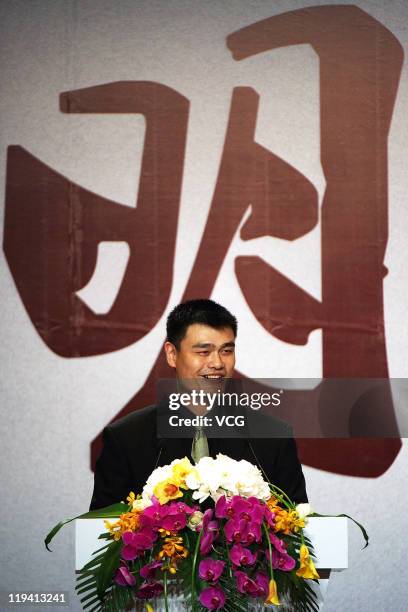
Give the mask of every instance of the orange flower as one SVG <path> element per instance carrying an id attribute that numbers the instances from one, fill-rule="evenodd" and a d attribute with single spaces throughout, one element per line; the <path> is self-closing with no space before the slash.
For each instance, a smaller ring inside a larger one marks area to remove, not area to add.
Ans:
<path id="1" fill-rule="evenodd" d="M 281 510 L 277 513 L 275 513 L 275 531 L 281 531 L 287 535 L 294 532 L 298 532 L 302 528 L 305 526 L 305 522 L 303 518 L 300 518 L 296 510 Z"/>
<path id="2" fill-rule="evenodd" d="M 300 568 L 296 571 L 296 575 L 305 579 L 319 579 L 319 576 L 315 568 L 313 561 L 310 556 L 309 550 L 305 544 L 302 544 L 300 548 Z"/>
<path id="3" fill-rule="evenodd" d="M 303 518 L 301 518 L 296 510 L 287 510 L 282 508 L 275 497 L 272 497 L 266 502 L 268 507 L 275 515 L 275 532 L 282 532 L 287 535 L 294 532 L 297 532 L 306 525 Z"/>
<path id="4" fill-rule="evenodd" d="M 279 502 L 276 497 L 272 496 L 266 501 L 266 503 L 267 505 L 272 512 L 276 512 L 276 507 L 278 510 L 278 511 L 282 509 L 279 506 Z"/>
<path id="5" fill-rule="evenodd" d="M 268 596 L 264 603 L 267 605 L 268 604 L 272 604 L 276 606 L 280 605 L 280 604 L 277 591 L 277 587 L 276 583 L 274 579 L 271 579 L 269 583 L 269 591 Z"/>
<path id="6" fill-rule="evenodd" d="M 274 529 L 276 532 L 281 531 L 286 534 L 290 533 L 289 532 L 290 519 L 289 515 L 287 511 L 282 509 L 279 509 L 275 514 L 275 525 Z"/>
<path id="7" fill-rule="evenodd" d="M 170 536 L 164 538 L 164 543 L 161 550 L 157 555 L 157 559 L 160 560 L 168 559 L 167 565 L 163 566 L 162 569 L 167 569 L 173 574 L 177 572 L 177 565 L 178 561 L 187 557 L 189 553 L 187 549 L 183 546 L 183 538 L 178 536 Z"/>
<path id="8" fill-rule="evenodd" d="M 139 521 L 140 512 L 136 511 L 121 514 L 119 518 L 115 523 L 111 523 L 107 520 L 104 521 L 106 528 L 116 541 L 120 539 L 123 533 L 127 531 L 137 531 L 140 525 L 140 519 Z"/>

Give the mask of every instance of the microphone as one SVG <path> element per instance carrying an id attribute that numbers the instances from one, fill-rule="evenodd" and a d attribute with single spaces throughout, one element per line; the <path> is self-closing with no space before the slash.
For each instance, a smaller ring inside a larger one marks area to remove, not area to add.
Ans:
<path id="1" fill-rule="evenodd" d="M 262 465 L 257 456 L 249 439 L 246 440 L 246 441 L 252 454 L 254 458 L 256 463 L 261 471 L 266 481 L 266 482 L 270 482 L 268 477 Z"/>
<path id="2" fill-rule="evenodd" d="M 166 439 L 161 438 L 161 439 L 158 440 L 158 446 L 157 444 L 158 450 L 158 452 L 154 468 L 153 470 L 155 470 L 158 466 L 163 449 L 166 447 Z"/>

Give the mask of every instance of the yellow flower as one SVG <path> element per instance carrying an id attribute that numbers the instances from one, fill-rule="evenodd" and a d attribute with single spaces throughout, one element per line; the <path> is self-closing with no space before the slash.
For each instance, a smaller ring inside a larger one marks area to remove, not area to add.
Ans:
<path id="1" fill-rule="evenodd" d="M 154 609 L 150 603 L 146 602 L 145 604 L 146 612 L 154 612 Z"/>
<path id="2" fill-rule="evenodd" d="M 286 528 L 284 531 L 287 535 L 291 532 L 298 532 L 300 529 L 305 527 L 305 523 L 304 519 L 300 517 L 296 510 L 291 510 L 285 514 L 287 514 L 286 519 Z"/>
<path id="3" fill-rule="evenodd" d="M 302 544 L 300 548 L 300 568 L 296 571 L 296 575 L 305 579 L 319 579 L 319 576 L 315 568 L 313 561 L 310 556 L 309 551 L 305 544 Z"/>
<path id="4" fill-rule="evenodd" d="M 135 502 L 135 497 L 136 497 L 134 492 L 132 491 L 131 491 L 126 499 L 129 505 L 133 505 L 134 500 Z"/>
<path id="5" fill-rule="evenodd" d="M 187 488 L 185 484 L 185 480 L 188 475 L 194 468 L 187 457 L 185 457 L 174 465 L 172 471 L 172 478 L 175 483 L 180 487 Z"/>
<path id="6" fill-rule="evenodd" d="M 119 521 L 114 523 L 112 523 L 108 520 L 104 520 L 104 523 L 106 528 L 114 539 L 114 540 L 118 541 L 121 538 L 122 534 L 121 525 L 120 527 Z"/>
<path id="7" fill-rule="evenodd" d="M 273 579 L 269 581 L 269 593 L 267 598 L 264 603 L 267 604 L 272 604 L 277 606 L 281 604 L 280 603 L 278 597 L 276 581 Z"/>
<path id="8" fill-rule="evenodd" d="M 180 490 L 178 484 L 171 479 L 168 479 L 157 484 L 153 492 L 155 496 L 159 501 L 160 505 L 166 504 L 168 501 L 176 499 L 183 496 L 183 494 Z"/>

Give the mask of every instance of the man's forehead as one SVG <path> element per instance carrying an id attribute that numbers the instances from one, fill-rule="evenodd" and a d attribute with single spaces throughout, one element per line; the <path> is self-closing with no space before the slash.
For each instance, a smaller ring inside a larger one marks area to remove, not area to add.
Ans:
<path id="1" fill-rule="evenodd" d="M 184 344 L 217 345 L 228 343 L 234 343 L 235 337 L 234 333 L 231 327 L 215 328 L 205 324 L 193 323 L 187 328 L 186 333 L 182 341 Z"/>

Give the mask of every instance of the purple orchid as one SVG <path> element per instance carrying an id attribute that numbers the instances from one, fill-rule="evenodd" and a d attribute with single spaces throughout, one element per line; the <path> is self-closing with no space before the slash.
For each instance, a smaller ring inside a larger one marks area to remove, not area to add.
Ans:
<path id="1" fill-rule="evenodd" d="M 153 531 L 147 529 L 143 529 L 135 533 L 130 531 L 123 533 L 122 538 L 124 545 L 121 552 L 121 557 L 128 561 L 133 560 L 140 555 L 147 549 L 151 548 L 157 536 Z"/>
<path id="2" fill-rule="evenodd" d="M 225 518 L 230 517 L 230 515 L 231 501 L 227 499 L 225 495 L 223 495 L 217 500 L 215 508 L 215 516 L 218 518 Z"/>
<path id="3" fill-rule="evenodd" d="M 280 550 L 272 549 L 272 565 L 273 569 L 278 569 L 284 571 L 291 571 L 295 567 L 296 563 L 295 559 L 292 558 L 286 551 L 282 549 L 282 553 Z M 265 553 L 269 562 L 270 558 L 269 550 L 266 550 Z"/>
<path id="4" fill-rule="evenodd" d="M 267 596 L 269 592 L 269 579 L 267 575 L 261 572 L 259 572 L 255 575 L 254 580 L 258 587 L 258 592 L 257 596 L 263 598 Z"/>
<path id="5" fill-rule="evenodd" d="M 215 513 L 217 518 L 237 519 L 241 518 L 241 514 L 244 515 L 250 511 L 251 507 L 247 500 L 240 496 L 234 496 L 230 499 L 222 495 L 218 500 L 216 504 Z"/>
<path id="6" fill-rule="evenodd" d="M 201 604 L 206 608 L 210 610 L 215 610 L 223 607 L 225 603 L 226 599 L 225 593 L 220 587 L 216 586 L 212 586 L 204 589 L 201 593 L 199 599 Z"/>
<path id="7" fill-rule="evenodd" d="M 257 556 L 257 552 L 253 553 L 250 549 L 243 547 L 240 543 L 236 543 L 231 547 L 230 552 L 230 558 L 233 564 L 237 566 L 243 566 L 252 565 L 256 562 Z"/>
<path id="8" fill-rule="evenodd" d="M 155 579 L 156 572 L 158 568 L 162 567 L 163 563 L 160 561 L 154 561 L 145 565 L 140 569 L 140 573 L 141 577 L 145 579 L 145 580 L 152 581 Z"/>
<path id="9" fill-rule="evenodd" d="M 284 571 L 290 571 L 296 566 L 296 561 L 291 556 L 286 553 L 282 553 L 276 550 L 272 550 L 272 565 L 273 569 L 278 569 Z"/>
<path id="10" fill-rule="evenodd" d="M 242 519 L 249 521 L 252 520 L 257 520 L 258 522 L 262 522 L 264 511 L 264 506 L 257 498 L 251 497 L 246 499 L 240 496 L 233 496 L 230 500 L 223 496 L 218 499 L 215 511 L 217 518 Z"/>
<path id="11" fill-rule="evenodd" d="M 248 527 L 247 521 L 243 520 L 233 519 L 229 519 L 225 525 L 225 534 L 227 539 L 230 543 L 234 541 L 237 542 L 245 541 L 247 533 Z"/>
<path id="12" fill-rule="evenodd" d="M 261 530 L 261 523 L 260 523 L 252 521 L 248 524 L 246 534 L 244 542 L 246 544 L 250 544 L 254 542 L 260 542 L 262 537 Z"/>
<path id="13" fill-rule="evenodd" d="M 246 518 L 244 519 L 249 520 L 254 523 L 261 524 L 264 518 L 267 506 L 258 499 L 254 497 L 247 498 L 247 501 L 250 509 L 246 512 L 241 514 L 241 518 Z"/>
<path id="14" fill-rule="evenodd" d="M 158 527 L 163 518 L 167 515 L 169 511 L 169 507 L 166 505 L 161 505 L 155 496 L 152 496 L 151 501 L 152 501 L 152 505 L 144 509 L 139 518 L 141 526 L 155 527 L 154 526 Z"/>
<path id="15" fill-rule="evenodd" d="M 213 517 L 213 510 L 209 509 L 204 512 L 202 522 L 202 526 L 203 530 L 206 530 L 210 522 L 212 521 Z"/>
<path id="16" fill-rule="evenodd" d="M 264 516 L 265 520 L 269 526 L 269 527 L 274 528 L 275 526 L 275 513 L 271 512 L 271 510 L 266 506 L 265 505 L 264 512 Z"/>
<path id="17" fill-rule="evenodd" d="M 114 576 L 114 580 L 118 585 L 126 587 L 129 586 L 134 586 L 136 582 L 135 576 L 129 572 L 128 568 L 126 564 L 122 562 L 120 567 L 117 570 Z"/>
<path id="18" fill-rule="evenodd" d="M 179 513 L 169 514 L 163 518 L 161 523 L 161 527 L 166 530 L 171 532 L 175 532 L 180 530 L 187 526 L 187 519 L 186 514 Z"/>
<path id="19" fill-rule="evenodd" d="M 162 594 L 163 590 L 163 585 L 157 582 L 144 582 L 140 587 L 136 593 L 136 596 L 140 599 L 150 599 L 158 596 Z"/>
<path id="20" fill-rule="evenodd" d="M 251 510 L 251 503 L 246 499 L 240 496 L 233 496 L 231 500 L 230 509 L 232 511 L 227 514 L 232 518 L 246 518 L 246 516 Z"/>
<path id="21" fill-rule="evenodd" d="M 205 555 L 209 553 L 212 547 L 214 540 L 214 536 L 211 532 L 207 532 L 201 537 L 200 544 L 200 554 Z"/>
<path id="22" fill-rule="evenodd" d="M 248 576 L 245 572 L 237 570 L 234 573 L 236 580 L 237 588 L 240 593 L 247 594 L 253 597 L 257 597 L 259 589 L 258 584 Z"/>
<path id="23" fill-rule="evenodd" d="M 203 580 L 210 582 L 214 582 L 218 580 L 221 575 L 223 571 L 225 566 L 225 562 L 220 560 L 215 560 L 211 558 L 207 558 L 200 561 L 199 567 L 199 577 Z"/>
<path id="24" fill-rule="evenodd" d="M 174 501 L 176 502 L 171 502 L 168 506 L 168 514 L 179 514 L 177 513 L 191 514 L 195 511 L 199 509 L 199 507 L 198 506 L 194 507 L 189 506 L 183 502 L 179 501 Z"/>
<path id="25" fill-rule="evenodd" d="M 270 531 L 269 536 L 271 543 L 278 552 L 282 553 L 286 553 L 286 543 L 275 535 L 275 534 L 271 532 Z"/>
<path id="26" fill-rule="evenodd" d="M 202 529 L 203 534 L 201 538 L 200 545 L 200 553 L 204 555 L 209 553 L 213 544 L 213 543 L 218 536 L 219 530 L 218 522 L 212 519 L 213 515 L 213 511 L 210 509 L 206 510 L 203 516 Z"/>

